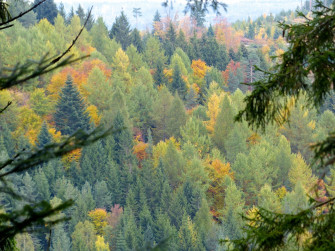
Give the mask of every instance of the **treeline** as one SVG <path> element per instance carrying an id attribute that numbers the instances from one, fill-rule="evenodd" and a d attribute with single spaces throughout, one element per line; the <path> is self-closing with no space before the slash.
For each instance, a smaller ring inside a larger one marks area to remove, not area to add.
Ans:
<path id="1" fill-rule="evenodd" d="M 274 37 L 275 23 L 261 17 L 260 26 L 269 24 L 271 32 L 269 37 L 259 36 L 261 29 L 255 28 L 255 37 L 245 41 L 246 33 L 241 34 L 239 22 L 232 28 L 223 19 L 208 28 L 191 24 L 192 30 L 186 29 L 189 19 L 173 20 L 155 14 L 152 32 L 140 32 L 131 28 L 125 15 L 121 13 L 109 31 L 101 17 L 84 31 L 72 51 L 77 58 L 90 54 L 89 58 L 30 82 L 22 87 L 0 92 L 0 107 L 4 107 L 9 100 L 15 101 L 0 118 L 0 161 L 4 161 L 21 149 L 41 148 L 81 129 L 89 131 L 100 125 L 114 128 L 113 134 L 81 150 L 75 151 L 63 158 L 46 162 L 24 174 L 12 176 L 13 190 L 33 201 L 46 199 L 54 205 L 72 198 L 75 205 L 61 213 L 72 219 L 55 226 L 47 226 L 34 232 L 16 236 L 17 247 L 24 250 L 45 250 L 51 237 L 51 250 L 129 250 L 142 249 L 166 242 L 169 250 L 226 250 L 227 246 L 218 241 L 241 238 L 244 224 L 241 214 L 253 215 L 259 207 L 283 213 L 293 213 L 310 205 L 308 195 L 315 196 L 311 189 L 315 183 L 319 183 L 319 201 L 328 198 L 324 188 L 335 192 L 334 169 L 324 180 L 318 179 L 312 168 L 310 144 L 323 139 L 335 125 L 332 97 L 320 113 L 315 110 L 305 110 L 303 102 L 291 101 L 291 120 L 289 125 L 271 126 L 264 132 L 255 132 L 244 123 L 234 124 L 234 117 L 244 106 L 243 100 L 249 87 L 240 82 L 249 83 L 263 77 L 253 65 L 267 70 L 272 64 L 271 56 L 286 48 L 283 39 Z M 0 31 L 1 60 L 1 67 L 14 67 L 14 63 L 40 57 L 47 50 L 51 56 L 62 51 L 76 35 L 82 23 L 80 13 L 68 15 L 60 12 L 53 20 L 41 19 L 38 23 L 21 20 L 9 31 Z M 18 203 L 10 196 L 1 194 L 0 201 L 4 210 L 20 209 L 25 203 Z"/>

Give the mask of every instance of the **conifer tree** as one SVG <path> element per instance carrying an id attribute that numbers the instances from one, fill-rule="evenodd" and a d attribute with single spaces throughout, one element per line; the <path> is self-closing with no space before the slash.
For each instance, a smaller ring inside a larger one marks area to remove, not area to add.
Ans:
<path id="1" fill-rule="evenodd" d="M 227 95 L 226 94 L 220 106 L 220 111 L 218 114 L 216 122 L 214 128 L 214 133 L 213 140 L 218 148 L 220 149 L 223 154 L 225 151 L 225 143 L 228 138 L 228 137 L 234 126 L 234 111 L 232 106 Z"/>
<path id="2" fill-rule="evenodd" d="M 177 37 L 175 29 L 172 23 L 173 22 L 170 22 L 169 27 L 167 31 L 166 38 L 164 42 L 164 48 L 169 59 L 173 54 L 176 48 L 176 43 Z"/>
<path id="3" fill-rule="evenodd" d="M 154 141 L 155 143 L 168 138 L 167 127 L 168 116 L 172 102 L 173 97 L 165 86 L 159 92 L 157 96 L 157 98 L 154 103 L 153 112 L 154 125 L 153 130 Z"/>
<path id="4" fill-rule="evenodd" d="M 140 35 L 139 31 L 135 28 L 131 33 L 131 41 L 133 45 L 134 45 L 139 53 L 142 53 L 144 51 L 144 47 L 141 36 Z"/>
<path id="5" fill-rule="evenodd" d="M 5 148 L 9 157 L 12 157 L 15 153 L 15 147 L 14 140 L 12 136 L 12 134 L 7 125 L 8 124 L 3 121 L 0 121 L 0 137 L 2 137 L 4 147 L 3 149 Z M 0 151 L 0 156 L 1 154 L 1 149 Z M 0 144 L 1 146 L 1 142 Z"/>
<path id="6" fill-rule="evenodd" d="M 59 5 L 58 10 L 59 14 L 63 17 L 64 20 L 66 20 L 66 14 L 64 4 L 61 2 Z"/>
<path id="7" fill-rule="evenodd" d="M 72 249 L 75 250 L 95 251 L 95 242 L 97 237 L 96 236 L 96 230 L 94 229 L 94 225 L 90 222 L 88 221 L 83 222 L 80 222 L 76 225 L 75 230 L 71 235 L 72 239 Z"/>
<path id="8" fill-rule="evenodd" d="M 170 137 L 173 136 L 176 138 L 180 138 L 180 128 L 185 125 L 187 117 L 183 102 L 182 101 L 179 97 L 178 93 L 174 99 L 168 113 L 167 125 L 167 132 Z"/>
<path id="9" fill-rule="evenodd" d="M 171 88 L 174 93 L 176 90 L 181 98 L 181 99 L 185 99 L 185 98 L 187 91 L 186 84 L 182 77 L 181 72 L 181 70 L 179 64 L 175 64 L 173 71 L 173 77 L 172 75 L 173 80 L 172 81 Z"/>
<path id="10" fill-rule="evenodd" d="M 63 88 L 59 99 L 55 109 L 56 111 L 54 115 L 54 119 L 56 128 L 59 131 L 64 135 L 70 135 L 74 133 L 80 129 L 87 131 L 89 131 L 90 127 L 90 119 L 88 114 L 86 111 L 86 106 L 77 88 L 73 83 L 72 77 L 68 76 L 65 87 Z"/>
<path id="11" fill-rule="evenodd" d="M 166 78 L 164 74 L 164 64 L 162 59 L 160 57 L 157 62 L 156 68 L 153 78 L 154 76 L 154 81 L 156 86 L 158 86 L 162 85 L 166 83 Z"/>
<path id="12" fill-rule="evenodd" d="M 183 251 L 200 250 L 198 251 L 205 250 L 205 249 L 199 239 L 199 237 L 195 227 L 192 221 L 188 215 L 184 214 L 182 219 L 182 223 L 178 233 L 179 245 L 179 250 Z"/>
<path id="13" fill-rule="evenodd" d="M 85 12 L 82 6 L 80 5 L 82 4 L 79 4 L 77 9 L 76 11 L 76 15 L 80 18 L 81 24 L 83 24 L 85 20 Z"/>
<path id="14" fill-rule="evenodd" d="M 57 7 L 54 1 L 55 0 L 49 0 L 51 1 L 47 1 L 41 5 L 38 6 L 34 11 L 35 11 L 37 15 L 37 19 L 40 20 L 44 18 L 47 18 L 50 23 L 53 24 L 54 24 L 54 20 L 56 17 L 58 13 Z M 39 0 L 34 0 L 34 4 L 40 3 L 39 2 Z"/>
<path id="15" fill-rule="evenodd" d="M 116 251 L 122 251 L 127 250 L 127 246 L 126 241 L 124 237 L 123 231 L 121 230 L 119 230 L 117 235 L 116 242 Z"/>
<path id="16" fill-rule="evenodd" d="M 42 169 L 40 168 L 36 173 L 34 176 L 34 182 L 35 180 L 37 190 L 39 195 L 42 199 L 43 200 L 48 201 L 50 198 L 51 193 L 50 192 L 50 188 L 49 183 Z"/>
<path id="17" fill-rule="evenodd" d="M 106 182 L 104 180 L 96 183 L 94 187 L 94 196 L 96 203 L 97 208 L 102 208 L 107 209 L 111 207 L 112 205 L 111 194 L 109 190 L 108 189 Z"/>
<path id="18" fill-rule="evenodd" d="M 38 136 L 36 146 L 39 148 L 43 148 L 44 146 L 49 144 L 52 143 L 52 136 L 49 132 L 47 123 L 44 121 L 41 128 L 40 132 Z"/>
<path id="19" fill-rule="evenodd" d="M 116 18 L 110 31 L 109 35 L 111 39 L 115 38 L 115 40 L 121 44 L 123 50 L 125 51 L 127 48 L 131 43 L 131 39 L 130 32 L 131 32 L 129 22 L 124 12 L 122 11 L 120 16 Z"/>
<path id="20" fill-rule="evenodd" d="M 8 160 L 9 158 L 9 156 L 5 145 L 4 140 L 2 135 L 0 135 L 0 163 L 2 163 Z"/>

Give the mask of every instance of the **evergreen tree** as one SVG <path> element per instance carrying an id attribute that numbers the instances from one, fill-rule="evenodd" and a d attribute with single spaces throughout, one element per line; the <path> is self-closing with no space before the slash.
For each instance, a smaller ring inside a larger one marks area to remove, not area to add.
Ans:
<path id="1" fill-rule="evenodd" d="M 127 250 L 127 244 L 124 236 L 123 231 L 120 230 L 117 235 L 116 242 L 116 251 L 123 251 Z"/>
<path id="2" fill-rule="evenodd" d="M 12 134 L 7 125 L 8 124 L 3 121 L 0 121 L 0 138 L 2 137 L 2 141 L 1 138 L 0 141 L 0 148 L 2 143 L 3 144 L 2 148 L 0 151 L 0 156 L 1 156 L 1 150 L 3 150 L 5 149 L 7 155 L 5 155 L 5 156 L 11 157 L 13 157 L 15 153 L 15 145 L 14 140 L 12 136 Z M 3 159 L 0 157 L 0 161 L 4 161 L 6 159 Z"/>
<path id="3" fill-rule="evenodd" d="M 220 149 L 223 154 L 225 151 L 225 143 L 228 138 L 229 133 L 231 132 L 234 127 L 234 113 L 232 105 L 230 103 L 229 99 L 227 95 L 226 94 L 220 106 L 220 111 L 218 114 L 216 122 L 214 128 L 214 133 L 213 140 L 218 148 Z"/>
<path id="4" fill-rule="evenodd" d="M 180 128 L 185 125 L 187 117 L 183 102 L 182 101 L 177 94 L 173 101 L 169 111 L 168 114 L 167 125 L 167 132 L 170 137 L 173 136 L 176 138 L 180 138 Z"/>
<path id="5" fill-rule="evenodd" d="M 261 188 L 260 193 L 258 199 L 258 206 L 267 210 L 280 213 L 281 211 L 281 206 L 280 201 L 278 197 L 272 190 L 270 185 L 266 184 Z"/>
<path id="6" fill-rule="evenodd" d="M 47 123 L 44 121 L 41 128 L 40 132 L 38 136 L 36 146 L 41 149 L 42 148 L 46 145 L 52 143 L 52 136 L 49 132 Z"/>
<path id="7" fill-rule="evenodd" d="M 171 86 L 171 88 L 173 92 L 177 91 L 179 95 L 182 99 L 185 99 L 186 94 L 187 90 L 186 88 L 186 84 L 182 77 L 181 72 L 180 66 L 177 64 L 175 64 L 173 71 L 173 78 Z"/>
<path id="8" fill-rule="evenodd" d="M 65 8 L 63 3 L 61 2 L 59 5 L 58 10 L 59 14 L 63 17 L 64 20 L 66 20 L 66 13 Z"/>
<path id="9" fill-rule="evenodd" d="M 171 200 L 170 205 L 168 210 L 168 214 L 170 218 L 171 224 L 177 228 L 175 229 L 179 229 L 182 223 L 183 216 L 186 214 L 186 205 L 187 201 L 182 191 L 182 189 L 177 189 L 177 191 L 175 191 L 172 197 L 172 202 Z"/>
<path id="10" fill-rule="evenodd" d="M 173 97 L 172 96 L 166 87 L 163 87 L 159 92 L 157 98 L 154 103 L 153 112 L 154 125 L 153 129 L 154 141 L 156 143 L 160 141 L 160 140 L 164 140 L 168 138 L 167 127 L 168 116 L 172 102 Z"/>
<path id="11" fill-rule="evenodd" d="M 189 216 L 186 215 L 188 214 L 184 214 L 182 219 L 182 223 L 178 233 L 179 245 L 179 249 L 177 250 L 186 251 L 197 250 L 202 251 L 200 250 L 205 250 L 199 238 L 198 234 L 194 225 L 192 221 Z"/>
<path id="12" fill-rule="evenodd" d="M 113 38 L 118 42 L 121 44 L 123 50 L 125 51 L 130 44 L 131 44 L 130 27 L 128 20 L 126 16 L 123 11 L 122 11 L 120 16 L 116 18 L 115 22 L 114 22 L 109 34 L 110 38 L 113 39 Z"/>
<path id="13" fill-rule="evenodd" d="M 198 27 L 204 27 L 204 24 L 206 20 L 205 18 L 206 16 L 205 9 L 203 8 L 203 4 L 202 2 L 196 1 L 193 8 L 191 10 L 191 18 L 193 18 L 195 20 Z"/>
<path id="14" fill-rule="evenodd" d="M 225 192 L 225 205 L 223 209 L 223 226 L 226 234 L 230 240 L 234 240 L 238 239 L 242 237 L 242 228 L 244 224 L 242 217 L 243 208 L 245 203 L 242 197 L 242 192 L 238 189 L 234 183 L 231 183 L 227 188 Z"/>
<path id="15" fill-rule="evenodd" d="M 169 60 L 173 54 L 176 48 L 176 43 L 177 37 L 175 29 L 172 23 L 173 22 L 170 22 L 169 27 L 167 31 L 166 38 L 164 41 L 164 48 L 168 57 Z"/>
<path id="16" fill-rule="evenodd" d="M 94 198 L 96 202 L 96 206 L 99 208 L 109 209 L 112 205 L 112 201 L 111 199 L 112 197 L 110 192 L 108 189 L 107 185 L 105 181 L 99 181 L 101 182 L 97 182 L 94 187 Z"/>
<path id="17" fill-rule="evenodd" d="M 144 47 L 139 31 L 135 28 L 131 33 L 131 42 L 136 48 L 139 53 L 142 53 L 144 51 Z"/>
<path id="18" fill-rule="evenodd" d="M 156 69 L 153 77 L 154 79 L 155 85 L 158 86 L 162 85 L 166 83 L 166 78 L 164 74 L 164 65 L 163 60 L 159 58 L 157 62 Z"/>
<path id="19" fill-rule="evenodd" d="M 247 147 L 245 135 L 243 133 L 243 128 L 237 125 L 236 125 L 229 134 L 227 139 L 224 143 L 225 148 L 226 152 L 227 160 L 232 163 L 235 161 L 236 156 L 240 153 L 246 153 L 247 151 Z"/>
<path id="20" fill-rule="evenodd" d="M 88 221 L 83 222 L 79 222 L 75 227 L 75 231 L 71 234 L 72 240 L 72 250 L 92 251 L 96 251 L 95 247 L 96 235 L 96 230 L 94 229 L 94 225 Z"/>
<path id="21" fill-rule="evenodd" d="M 47 18 L 50 23 L 53 24 L 54 24 L 54 20 L 57 16 L 58 12 L 57 7 L 54 1 L 55 0 L 50 0 L 40 5 L 36 8 L 34 10 L 37 15 L 37 19 L 40 20 L 44 18 Z M 39 0 L 34 0 L 34 4 L 35 4 L 39 3 Z"/>
<path id="22" fill-rule="evenodd" d="M 146 248 L 153 248 L 155 239 L 153 235 L 153 232 L 150 226 L 151 225 L 148 225 L 144 233 L 143 240 L 144 238 L 144 243 Z"/>
<path id="23" fill-rule="evenodd" d="M 69 14 L 66 20 L 66 24 L 68 25 L 72 22 L 71 21 L 75 14 L 73 6 L 72 6 Z"/>
<path id="24" fill-rule="evenodd" d="M 85 12 L 80 3 L 78 6 L 78 9 L 76 10 L 76 14 L 80 19 L 82 25 L 84 24 L 86 15 L 85 16 Z"/>
<path id="25" fill-rule="evenodd" d="M 12 17 L 18 16 L 21 13 L 25 11 L 30 8 L 31 8 L 31 4 L 29 1 L 23 0 L 7 0 L 6 2 L 8 5 L 8 10 Z M 18 19 L 22 24 L 24 27 L 28 27 L 36 23 L 36 13 L 34 12 L 30 12 Z"/>
<path id="26" fill-rule="evenodd" d="M 35 201 L 37 197 L 37 193 L 36 184 L 27 171 L 23 176 L 22 181 L 22 185 L 19 189 L 19 194 L 25 198 L 26 199 L 28 199 L 32 201 Z M 19 201 L 16 206 L 21 210 L 25 203 L 25 201 Z"/>
<path id="27" fill-rule="evenodd" d="M 51 239 L 51 250 L 54 251 L 70 251 L 71 249 L 71 242 L 69 237 L 66 231 L 65 232 L 64 224 L 59 224 L 55 226 L 52 232 Z"/>
<path id="28" fill-rule="evenodd" d="M 48 201 L 50 198 L 50 194 L 51 196 L 50 190 L 49 183 L 42 169 L 39 169 L 34 176 L 34 182 L 35 180 L 37 190 L 39 195 L 42 199 L 43 200 Z"/>
<path id="29" fill-rule="evenodd" d="M 80 95 L 78 90 L 73 83 L 72 79 L 69 75 L 65 86 L 62 90 L 60 97 L 55 109 L 56 111 L 54 115 L 54 119 L 56 128 L 59 131 L 64 135 L 70 135 L 74 133 L 80 129 L 87 131 L 90 129 L 90 119 L 88 114 L 86 111 L 86 107 L 84 102 Z"/>

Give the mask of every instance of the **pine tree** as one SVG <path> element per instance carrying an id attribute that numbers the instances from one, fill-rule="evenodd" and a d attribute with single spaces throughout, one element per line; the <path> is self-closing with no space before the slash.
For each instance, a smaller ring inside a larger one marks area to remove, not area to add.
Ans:
<path id="1" fill-rule="evenodd" d="M 86 111 L 86 107 L 84 102 L 78 90 L 73 83 L 72 79 L 69 75 L 65 86 L 62 90 L 60 97 L 55 109 L 56 111 L 54 115 L 54 119 L 56 128 L 59 131 L 64 135 L 70 135 L 74 133 L 80 129 L 87 131 L 89 131 L 90 127 L 90 119 L 88 114 Z"/>
<path id="2" fill-rule="evenodd" d="M 53 24 L 54 24 L 54 20 L 57 16 L 58 12 L 57 7 L 54 1 L 55 0 L 49 0 L 51 1 L 46 1 L 46 2 L 40 5 L 34 10 L 37 15 L 37 19 L 40 20 L 44 18 L 47 18 L 50 23 Z M 40 3 L 39 2 L 39 0 L 34 0 L 34 4 Z"/>
<path id="3" fill-rule="evenodd" d="M 123 50 L 125 51 L 130 44 L 131 44 L 130 27 L 128 20 L 126 16 L 123 11 L 122 11 L 120 16 L 116 18 L 115 22 L 114 22 L 109 34 L 110 38 L 113 39 L 114 39 L 121 44 Z"/>

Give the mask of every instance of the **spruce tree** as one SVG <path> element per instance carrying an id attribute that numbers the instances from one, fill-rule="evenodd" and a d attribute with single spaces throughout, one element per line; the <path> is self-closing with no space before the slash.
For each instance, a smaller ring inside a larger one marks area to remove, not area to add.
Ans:
<path id="1" fill-rule="evenodd" d="M 3 142 L 4 146 L 6 149 L 8 156 L 10 157 L 14 156 L 15 152 L 15 147 L 14 140 L 12 136 L 12 134 L 7 125 L 8 124 L 3 121 L 0 121 L 0 138 L 2 135 L 3 139 Z M 1 151 L 0 154 L 1 156 Z"/>
<path id="2" fill-rule="evenodd" d="M 55 110 L 54 118 L 56 129 L 64 135 L 70 135 L 74 133 L 80 129 L 87 131 L 89 131 L 90 127 L 90 118 L 86 110 L 86 106 L 77 88 L 73 83 L 72 78 L 68 76 L 65 87 L 62 90 L 57 104 Z"/>
<path id="3" fill-rule="evenodd" d="M 164 65 L 163 60 L 159 58 L 157 62 L 156 69 L 153 77 L 155 82 L 155 85 L 158 86 L 162 85 L 166 83 L 166 78 L 164 74 Z"/>
<path id="4" fill-rule="evenodd" d="M 52 143 L 52 136 L 49 132 L 47 123 L 44 121 L 41 128 L 40 132 L 38 136 L 36 146 L 41 149 L 42 148 L 47 145 L 51 143 Z"/>
<path id="5" fill-rule="evenodd" d="M 144 51 L 144 47 L 139 31 L 135 28 L 131 33 L 131 41 L 132 43 L 136 48 L 139 53 L 142 53 Z"/>
<path id="6" fill-rule="evenodd" d="M 94 187 L 94 197 L 96 202 L 96 206 L 99 208 L 102 208 L 107 209 L 111 207 L 112 206 L 111 193 L 108 189 L 107 185 L 105 181 L 99 181 L 101 182 L 97 182 Z"/>
<path id="7" fill-rule="evenodd" d="M 59 14 L 63 17 L 64 20 L 66 20 L 66 14 L 64 4 L 61 2 L 59 5 L 58 10 Z"/>
<path id="8" fill-rule="evenodd" d="M 34 178 L 34 182 L 35 180 L 37 190 L 39 195 L 41 199 L 47 201 L 50 199 L 50 194 L 51 196 L 50 190 L 49 183 L 42 169 L 41 168 L 35 173 Z"/>
<path id="9" fill-rule="evenodd" d="M 114 22 L 109 34 L 110 38 L 113 39 L 114 39 L 121 44 L 123 50 L 125 51 L 130 44 L 131 44 L 130 27 L 129 22 L 126 16 L 123 11 L 122 11 L 120 16 L 116 18 L 115 22 Z"/>
<path id="10" fill-rule="evenodd" d="M 173 55 L 176 48 L 176 44 L 177 36 L 175 29 L 172 23 L 173 22 L 170 22 L 168 32 L 167 30 L 166 38 L 164 42 L 164 48 L 169 59 Z"/>
<path id="11" fill-rule="evenodd" d="M 57 7 L 54 1 L 55 0 L 50 0 L 40 5 L 34 10 L 37 15 L 37 19 L 40 20 L 44 18 L 47 18 L 50 23 L 53 24 L 54 24 L 54 20 L 57 16 L 58 12 Z M 36 4 L 40 2 L 39 0 L 34 0 L 34 4 Z"/>
<path id="12" fill-rule="evenodd" d="M 84 24 L 85 20 L 85 15 L 86 17 L 84 9 L 82 7 L 80 3 L 78 6 L 78 9 L 76 10 L 76 14 L 80 19 L 82 25 Z"/>
<path id="13" fill-rule="evenodd" d="M 124 235 L 122 230 L 120 230 L 117 235 L 116 242 L 116 251 L 122 251 L 127 250 L 127 246 Z"/>
<path id="14" fill-rule="evenodd" d="M 173 71 L 173 76 L 172 85 L 171 87 L 173 92 L 177 91 L 181 99 L 185 99 L 186 94 L 187 90 L 185 81 L 183 79 L 181 74 L 181 70 L 179 64 L 175 64 Z"/>

